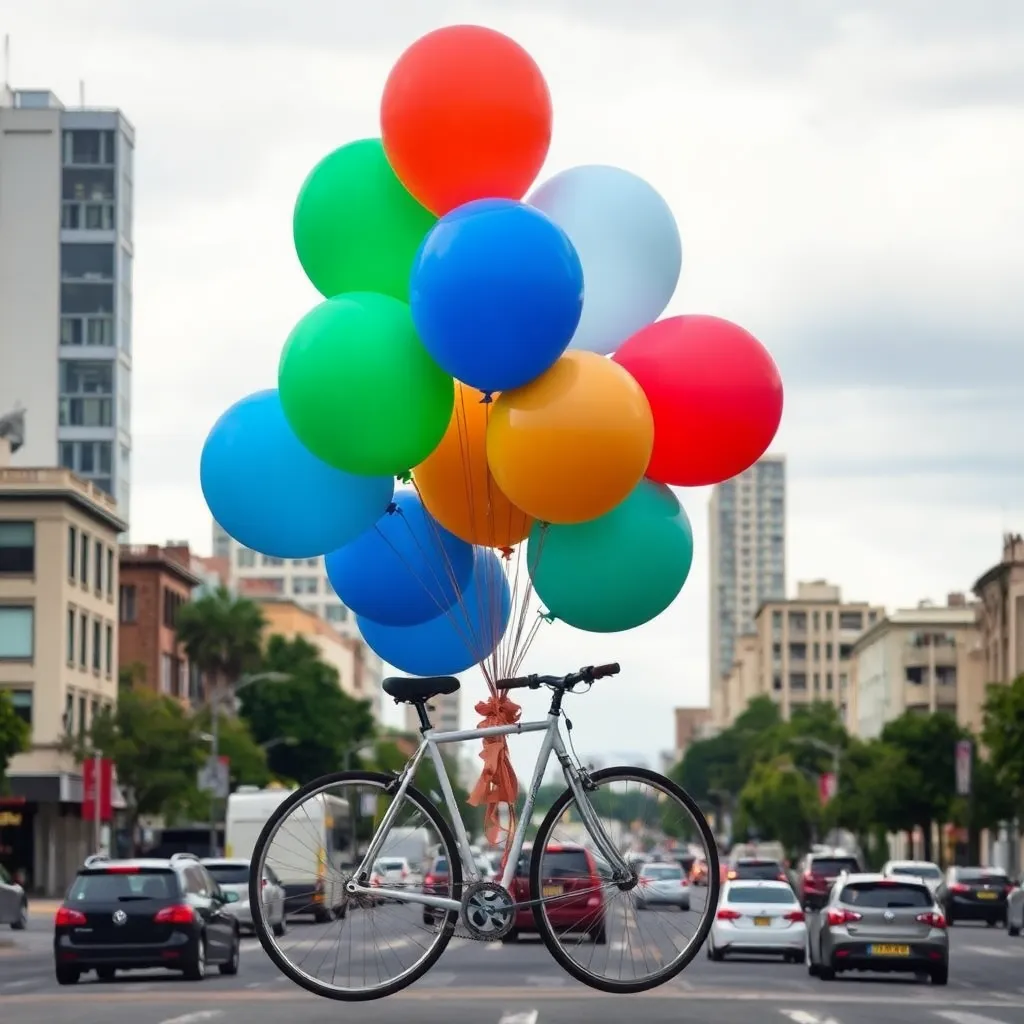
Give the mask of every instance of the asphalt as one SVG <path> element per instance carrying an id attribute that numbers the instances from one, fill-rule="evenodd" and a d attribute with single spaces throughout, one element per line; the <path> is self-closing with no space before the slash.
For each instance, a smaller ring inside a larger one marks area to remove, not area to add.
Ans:
<path id="1" fill-rule="evenodd" d="M 0 1017 L 8 1024 L 279 1024 L 287 1018 L 305 1024 L 335 1024 L 339 1019 L 370 1024 L 579 1024 L 622 1024 L 624 1013 L 647 1024 L 685 1020 L 690 1024 L 953 1024 L 1024 1024 L 1024 939 L 1010 939 L 1004 931 L 969 925 L 953 928 L 950 983 L 943 989 L 909 979 L 860 976 L 826 983 L 808 976 L 805 966 L 747 960 L 712 963 L 701 954 L 678 979 L 649 994 L 612 997 L 586 988 L 564 974 L 536 939 L 503 946 L 456 939 L 427 976 L 399 995 L 370 1003 L 341 1005 L 306 994 L 282 976 L 253 938 L 244 940 L 241 972 L 230 979 L 214 973 L 201 983 L 183 981 L 168 973 L 132 974 L 108 984 L 87 979 L 74 988 L 58 988 L 53 977 L 50 919 L 37 913 L 25 933 L 7 933 L 0 948 Z M 299 947 L 315 948 L 323 933 L 315 925 L 293 925 L 289 938 Z"/>

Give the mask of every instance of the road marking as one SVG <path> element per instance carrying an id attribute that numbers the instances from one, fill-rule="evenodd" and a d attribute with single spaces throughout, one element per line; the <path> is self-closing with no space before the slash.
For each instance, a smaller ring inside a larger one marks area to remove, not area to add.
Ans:
<path id="1" fill-rule="evenodd" d="M 23 979 L 21 980 L 4 983 L 1 987 L 5 989 L 10 989 L 28 986 L 34 983 L 37 979 Z"/>
<path id="2" fill-rule="evenodd" d="M 815 1014 L 807 1011 L 782 1009 L 780 1012 L 794 1022 L 794 1024 L 838 1024 L 832 1017 L 822 1018 Z"/>
<path id="3" fill-rule="evenodd" d="M 524 979 L 527 984 L 538 988 L 542 988 L 546 986 L 563 987 L 568 983 L 568 978 L 563 976 L 529 975 Z"/>
<path id="4" fill-rule="evenodd" d="M 963 951 L 969 951 L 973 953 L 1000 958 L 1013 958 L 1019 956 L 1019 954 L 1005 949 L 985 946 L 973 945 L 962 947 Z"/>
<path id="5" fill-rule="evenodd" d="M 499 942 L 489 942 L 484 945 L 484 949 L 489 952 L 496 952 L 501 950 L 504 946 L 503 942 L 497 941 Z"/>
<path id="6" fill-rule="evenodd" d="M 223 1011 L 217 1010 L 204 1010 L 182 1015 L 162 1021 L 161 1024 L 200 1024 L 200 1022 L 213 1020 L 223 1016 Z"/>
<path id="7" fill-rule="evenodd" d="M 935 1011 L 935 1015 L 949 1021 L 953 1024 L 1002 1024 L 1002 1022 L 990 1017 L 970 1012 L 950 1010 L 948 1011 Z"/>
<path id="8" fill-rule="evenodd" d="M 499 1024 L 536 1024 L 538 1017 L 538 1011 L 536 1010 L 521 1012 L 503 1014 L 499 1020 Z"/>

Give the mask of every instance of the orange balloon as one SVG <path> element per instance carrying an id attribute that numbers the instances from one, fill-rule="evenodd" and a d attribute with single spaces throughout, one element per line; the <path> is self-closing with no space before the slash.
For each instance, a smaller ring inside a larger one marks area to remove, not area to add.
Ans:
<path id="1" fill-rule="evenodd" d="M 438 522 L 456 536 L 472 544 L 502 548 L 510 547 L 522 541 L 529 533 L 533 520 L 510 502 L 498 487 L 488 466 L 486 436 L 493 403 L 483 403 L 483 393 L 456 381 L 454 410 L 444 437 L 427 459 L 413 470 L 413 479 L 424 505 Z"/>
<path id="2" fill-rule="evenodd" d="M 515 505 L 544 522 L 566 524 L 585 522 L 607 513 L 627 497 L 645 473 L 654 445 L 654 424 L 651 409 L 640 385 L 616 363 L 590 351 L 575 350 L 565 353 L 548 371 L 524 386 L 503 393 L 494 404 L 487 433 L 487 460 L 499 487 Z"/>

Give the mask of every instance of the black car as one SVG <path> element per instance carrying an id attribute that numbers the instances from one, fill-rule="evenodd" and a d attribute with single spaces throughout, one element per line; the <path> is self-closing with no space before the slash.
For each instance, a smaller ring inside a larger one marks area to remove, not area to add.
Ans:
<path id="1" fill-rule="evenodd" d="M 217 965 L 222 974 L 233 975 L 239 971 L 240 941 L 237 920 L 225 911 L 226 904 L 237 901 L 237 894 L 225 893 L 193 854 L 177 854 L 168 859 L 109 860 L 98 857 L 89 858 L 80 870 L 55 918 L 54 953 L 57 982 L 62 985 L 76 984 L 84 972 L 95 971 L 100 980 L 111 980 L 117 971 L 162 968 L 183 973 L 187 979 L 202 980 L 209 965 Z"/>
<path id="2" fill-rule="evenodd" d="M 981 867 L 953 867 L 948 870 L 945 888 L 944 906 L 947 923 L 952 926 L 956 921 L 985 921 L 990 927 L 1007 922 L 1007 897 L 1014 887 L 1006 873 L 1000 869 Z"/>
<path id="3" fill-rule="evenodd" d="M 750 881 L 754 880 L 791 882 L 783 864 L 777 861 L 759 858 L 739 858 L 727 869 L 726 880 L 733 881 Z"/>

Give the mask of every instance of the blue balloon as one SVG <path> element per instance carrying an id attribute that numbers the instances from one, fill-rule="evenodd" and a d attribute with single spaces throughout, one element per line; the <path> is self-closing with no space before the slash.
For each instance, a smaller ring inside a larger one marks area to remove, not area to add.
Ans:
<path id="1" fill-rule="evenodd" d="M 501 641 L 508 626 L 511 610 L 510 589 L 498 556 L 490 549 L 476 548 L 473 572 L 459 602 L 443 615 L 418 625 L 402 627 L 385 625 L 357 615 L 356 622 L 363 639 L 383 661 L 406 673 L 421 676 L 457 674 L 490 657 Z"/>
<path id="2" fill-rule="evenodd" d="M 283 558 L 309 558 L 333 551 L 359 536 L 383 514 L 394 494 L 394 477 L 359 477 L 334 468 L 316 458 L 301 444 L 287 423 L 276 388 L 252 394 L 229 408 L 212 427 L 202 450 L 200 466 L 201 489 L 215 521 L 238 542 L 265 555 Z"/>
<path id="3" fill-rule="evenodd" d="M 540 186 L 529 198 L 530 205 L 544 212 L 568 235 L 580 258 L 587 287 L 582 315 L 570 347 L 610 355 L 629 337 L 658 318 L 670 302 L 680 277 L 682 254 L 680 236 L 672 211 L 661 195 L 641 177 L 613 166 L 589 165 L 565 170 Z"/>
<path id="4" fill-rule="evenodd" d="M 583 305 L 583 274 L 577 254 L 565 233 L 541 212 L 514 200 L 488 199 L 468 203 L 444 216 L 426 236 L 414 261 L 410 282 L 410 308 L 421 340 L 435 361 L 454 378 L 487 393 L 522 386 L 546 371 L 566 349 L 578 325 Z"/>
<path id="5" fill-rule="evenodd" d="M 414 491 L 406 490 L 395 494 L 393 504 L 374 526 L 354 540 L 325 557 L 326 572 L 335 591 L 344 603 L 356 614 L 385 625 L 410 626 L 425 622 L 447 612 L 457 601 L 473 570 L 474 552 L 471 545 L 450 533 L 431 517 Z"/>

